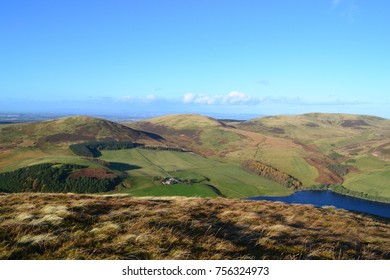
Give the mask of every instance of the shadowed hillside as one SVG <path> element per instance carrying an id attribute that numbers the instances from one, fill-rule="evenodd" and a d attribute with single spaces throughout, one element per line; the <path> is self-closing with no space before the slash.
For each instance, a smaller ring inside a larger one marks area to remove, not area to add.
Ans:
<path id="1" fill-rule="evenodd" d="M 0 199 L 1 209 L 0 232 L 0 259 L 390 259 L 390 226 L 388 220 L 375 218 L 332 208 L 317 208 L 306 205 L 291 205 L 261 201 L 246 201 L 230 199 L 170 198 L 139 198 L 107 196 L 28 194 L 17 194 L 7 195 L 1 194 Z"/>

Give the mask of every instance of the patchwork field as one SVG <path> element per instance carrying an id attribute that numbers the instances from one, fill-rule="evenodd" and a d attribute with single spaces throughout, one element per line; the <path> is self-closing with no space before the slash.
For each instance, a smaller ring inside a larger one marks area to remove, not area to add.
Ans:
<path id="1" fill-rule="evenodd" d="M 216 196 L 217 194 L 212 187 L 220 191 L 224 196 L 233 197 L 245 197 L 268 194 L 277 195 L 285 195 L 291 193 L 291 191 L 280 185 L 274 182 L 255 175 L 245 170 L 237 164 L 208 159 L 190 152 L 159 151 L 139 149 L 127 149 L 129 150 L 107 151 L 102 151 L 102 155 L 101 159 L 107 161 L 124 163 L 133 166 L 126 171 L 130 177 L 123 183 L 128 187 L 121 190 L 134 195 L 177 195 L 183 195 Z M 158 180 L 153 180 L 153 177 L 177 177 L 183 179 L 192 179 L 200 182 L 194 185 L 180 184 L 163 187 Z M 200 191 L 197 195 L 194 188 Z"/>

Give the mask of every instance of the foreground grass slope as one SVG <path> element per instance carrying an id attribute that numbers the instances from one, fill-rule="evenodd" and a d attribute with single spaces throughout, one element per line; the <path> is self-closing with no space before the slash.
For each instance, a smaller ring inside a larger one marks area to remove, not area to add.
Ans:
<path id="1" fill-rule="evenodd" d="M 317 208 L 306 205 L 291 205 L 261 201 L 246 201 L 233 199 L 167 198 L 134 198 L 126 196 L 101 196 L 65 194 L 0 194 L 0 259 L 390 259 L 390 220 L 379 219 L 332 208 Z"/>

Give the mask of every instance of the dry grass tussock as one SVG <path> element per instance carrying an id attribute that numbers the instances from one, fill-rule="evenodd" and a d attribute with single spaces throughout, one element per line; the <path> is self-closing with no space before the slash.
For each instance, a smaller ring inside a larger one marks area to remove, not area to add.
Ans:
<path id="1" fill-rule="evenodd" d="M 291 205 L 261 201 L 248 201 L 231 199 L 171 198 L 135 198 L 123 196 L 105 196 L 62 194 L 0 194 L 0 259 L 390 259 L 390 221 L 366 215 L 356 214 L 328 207 L 320 208 L 304 205 Z"/>

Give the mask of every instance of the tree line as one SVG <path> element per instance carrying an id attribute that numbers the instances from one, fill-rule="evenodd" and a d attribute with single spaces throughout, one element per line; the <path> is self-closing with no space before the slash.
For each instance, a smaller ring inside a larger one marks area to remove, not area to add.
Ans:
<path id="1" fill-rule="evenodd" d="M 73 153 L 80 156 L 87 157 L 97 157 L 101 156 L 100 150 L 112 150 L 129 149 L 137 147 L 143 146 L 143 144 L 135 143 L 131 141 L 91 141 L 93 142 L 88 142 L 70 145 L 69 147 Z"/>
<path id="2" fill-rule="evenodd" d="M 9 193 L 18 192 L 56 192 L 64 193 L 68 192 L 79 193 L 91 193 L 106 192 L 114 189 L 119 182 L 120 178 L 107 178 L 101 179 L 90 177 L 83 177 L 73 178 L 70 176 L 73 171 L 87 167 L 85 166 L 70 164 L 60 164 L 46 163 L 22 168 L 14 171 L 2 173 L 0 175 L 0 192 L 5 192 Z"/>
<path id="3" fill-rule="evenodd" d="M 241 165 L 248 170 L 260 176 L 268 179 L 278 183 L 288 188 L 296 190 L 302 188 L 302 182 L 294 177 L 271 166 L 255 160 L 246 160 L 241 162 Z"/>
<path id="4" fill-rule="evenodd" d="M 79 156 L 86 157 L 91 157 L 95 158 L 101 156 L 101 150 L 116 150 L 138 148 L 151 150 L 172 151 L 185 152 L 189 152 L 189 150 L 185 150 L 181 148 L 174 147 L 152 146 L 148 146 L 143 144 L 137 143 L 130 141 L 91 141 L 93 142 L 88 142 L 76 144 L 73 144 L 69 146 L 72 152 Z"/>

